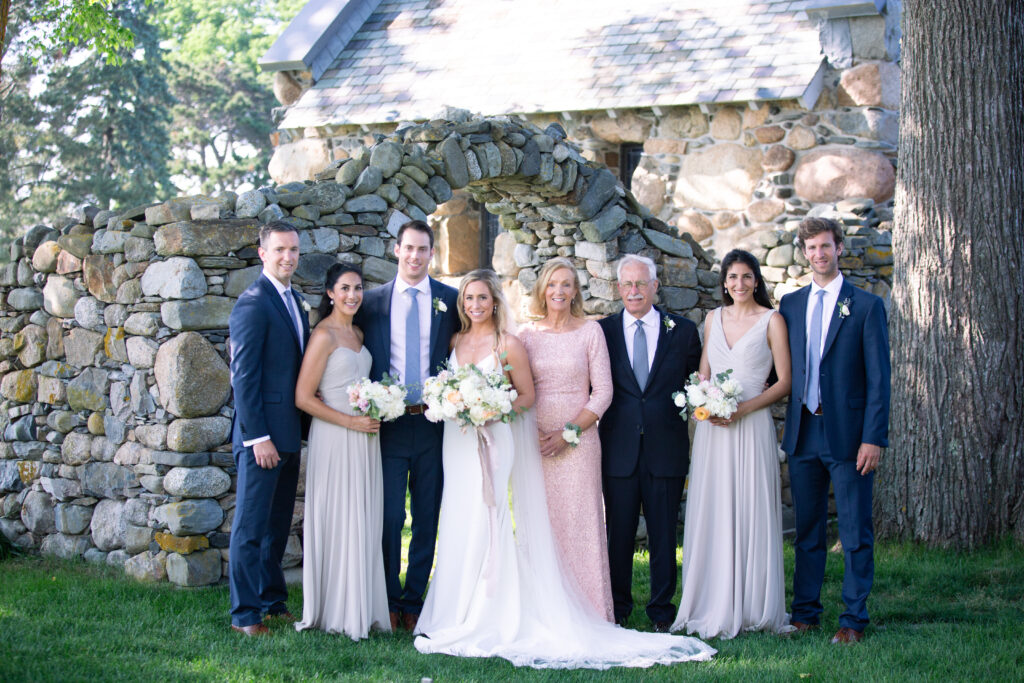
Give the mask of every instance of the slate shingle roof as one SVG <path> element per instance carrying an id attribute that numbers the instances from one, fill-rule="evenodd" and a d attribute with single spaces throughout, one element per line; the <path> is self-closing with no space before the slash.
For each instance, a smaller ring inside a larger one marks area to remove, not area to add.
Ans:
<path id="1" fill-rule="evenodd" d="M 287 112 L 281 128 L 425 119 L 436 115 L 447 105 L 487 114 L 553 112 L 799 98 L 805 94 L 823 62 L 817 26 L 805 13 L 817 0 L 393 0 L 382 1 L 314 85 Z"/>

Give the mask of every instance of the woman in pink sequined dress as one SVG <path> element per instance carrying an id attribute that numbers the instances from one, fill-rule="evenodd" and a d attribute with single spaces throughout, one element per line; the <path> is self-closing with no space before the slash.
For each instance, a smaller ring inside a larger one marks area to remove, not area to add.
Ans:
<path id="1" fill-rule="evenodd" d="M 536 390 L 536 411 L 548 508 L 555 539 L 563 560 L 577 581 L 582 592 L 601 615 L 611 622 L 613 617 L 601 480 L 601 452 L 596 422 L 608 407 L 613 395 L 608 353 L 603 333 L 596 322 L 583 319 L 579 282 L 573 264 L 563 257 L 549 260 L 542 269 L 533 291 L 532 312 L 541 318 L 520 328 L 519 336 L 527 350 Z M 582 431 L 578 445 L 572 446 L 562 437 L 567 424 L 577 425 Z"/>

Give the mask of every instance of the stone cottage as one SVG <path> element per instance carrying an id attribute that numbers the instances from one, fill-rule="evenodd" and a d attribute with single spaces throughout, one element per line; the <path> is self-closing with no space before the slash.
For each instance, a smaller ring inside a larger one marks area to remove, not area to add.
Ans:
<path id="1" fill-rule="evenodd" d="M 460 0 L 311 0 L 260 62 L 275 74 L 275 92 L 281 102 L 271 172 L 278 182 L 307 179 L 407 122 L 443 117 L 450 106 L 488 115 L 517 114 L 542 127 L 557 121 L 587 159 L 606 164 L 652 215 L 697 240 L 713 258 L 742 245 L 760 256 L 777 297 L 801 283 L 807 272 L 791 244 L 796 222 L 807 213 L 833 212 L 857 232 L 842 268 L 849 278 L 885 297 L 891 283 L 890 221 L 898 131 L 900 0 L 774 0 L 709 3 L 686 0 L 465 2 Z M 515 278 L 525 263 L 515 261 L 513 241 L 493 214 L 459 191 L 431 216 L 440 236 L 435 272 L 454 275 L 491 262 L 505 278 Z"/>

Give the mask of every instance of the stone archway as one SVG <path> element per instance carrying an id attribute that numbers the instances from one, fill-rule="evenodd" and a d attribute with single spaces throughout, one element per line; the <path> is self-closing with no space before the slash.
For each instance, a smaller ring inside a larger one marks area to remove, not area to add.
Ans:
<path id="1" fill-rule="evenodd" d="M 321 172 L 315 185 L 294 183 L 277 188 L 279 206 L 292 206 L 292 214 L 305 203 L 316 203 L 318 195 L 329 194 L 338 199 L 325 209 L 344 212 L 354 221 L 348 230 L 366 236 L 370 227 L 397 228 L 396 215 L 425 220 L 453 196 L 453 191 L 463 189 L 499 218 L 503 231 L 495 247 L 494 268 L 507 280 L 527 292 L 536 280 L 538 269 L 546 260 L 559 255 L 574 259 L 584 284 L 584 309 L 588 314 L 603 315 L 619 310 L 614 264 L 623 253 L 640 253 L 658 262 L 663 304 L 672 311 L 683 313 L 714 306 L 714 286 L 702 288 L 697 269 L 709 270 L 711 261 L 687 234 L 680 238 L 674 230 L 649 214 L 605 166 L 587 161 L 557 123 L 543 129 L 523 119 L 509 116 L 465 118 L 406 125 L 370 147 L 356 150 L 350 158 Z M 386 281 L 394 274 L 386 255 L 364 254 L 364 270 L 369 280 Z M 333 177 L 335 190 L 320 189 Z"/>

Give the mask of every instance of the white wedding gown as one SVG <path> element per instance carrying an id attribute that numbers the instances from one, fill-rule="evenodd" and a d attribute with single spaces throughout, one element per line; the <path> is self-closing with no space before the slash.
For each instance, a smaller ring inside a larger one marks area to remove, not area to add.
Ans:
<path id="1" fill-rule="evenodd" d="M 415 647 L 422 653 L 439 653 L 468 657 L 503 657 L 518 667 L 607 669 L 614 666 L 635 667 L 708 659 L 717 651 L 696 638 L 626 630 L 608 622 L 595 612 L 559 561 L 547 513 L 535 419 L 531 410 L 510 424 L 496 423 L 486 428 L 493 440 L 489 459 L 494 506 L 487 505 L 483 492 L 484 478 L 476 431 L 446 423 L 443 446 L 444 482 L 435 569 L 416 631 Z M 493 354 L 480 364 L 481 371 L 494 371 L 499 365 Z M 509 506 L 509 484 L 512 488 L 512 510 Z M 453 352 L 452 365 L 459 363 Z"/>

